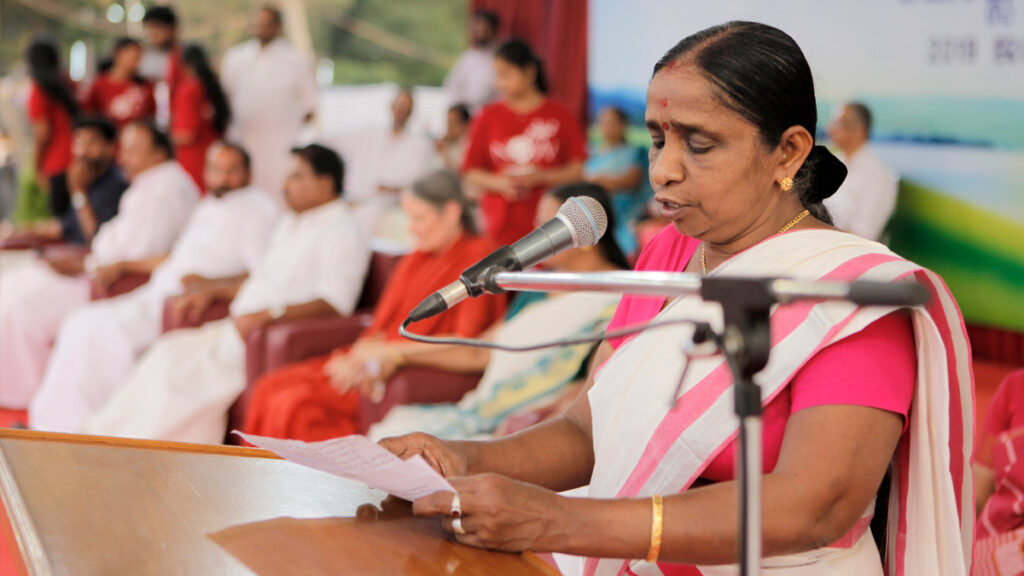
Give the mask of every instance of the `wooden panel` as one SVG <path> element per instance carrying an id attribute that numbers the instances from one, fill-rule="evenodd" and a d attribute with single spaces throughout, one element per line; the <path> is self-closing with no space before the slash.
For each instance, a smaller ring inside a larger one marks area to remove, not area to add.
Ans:
<path id="1" fill-rule="evenodd" d="M 353 518 L 359 505 L 379 503 L 384 494 L 357 483 L 275 459 L 262 450 L 21 432 L 0 432 L 0 491 L 30 574 L 252 574 L 243 562 L 265 574 L 315 574 L 309 571 L 273 572 L 273 566 L 306 566 L 300 562 L 322 559 L 338 573 L 433 574 L 461 566 L 455 573 L 550 574 L 536 557 L 491 553 L 455 544 L 444 534 L 437 519 L 400 518 L 394 521 L 356 522 Z M 228 553 L 208 535 L 217 533 L 216 540 L 239 559 Z M 281 558 L 293 558 L 291 562 L 273 564 Z"/>

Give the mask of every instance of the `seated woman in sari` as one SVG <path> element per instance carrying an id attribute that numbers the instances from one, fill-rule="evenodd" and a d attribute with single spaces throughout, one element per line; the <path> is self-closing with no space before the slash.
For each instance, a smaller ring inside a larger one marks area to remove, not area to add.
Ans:
<path id="1" fill-rule="evenodd" d="M 375 439 L 414 431 L 427 432 L 448 439 L 487 437 L 513 412 L 547 404 L 566 391 L 567 386 L 586 374 L 586 363 L 595 348 L 590 343 L 580 345 L 516 353 L 464 347 L 431 348 L 422 354 L 405 355 L 403 365 L 426 366 L 461 372 L 485 372 L 479 385 L 456 404 L 409 405 L 394 407 L 384 419 L 370 429 L 369 435 Z M 611 319 L 620 298 L 617 294 L 587 293 L 554 294 L 542 299 L 524 292 L 528 302 L 503 324 L 493 327 L 482 337 L 501 344 L 516 345 L 574 337 L 603 330 Z M 605 234 L 596 246 L 567 250 L 548 259 L 544 264 L 549 269 L 566 272 L 593 272 L 628 269 L 629 265 L 612 234 Z M 608 230 L 612 229 L 615 222 L 607 194 L 595 184 L 568 184 L 547 193 L 540 199 L 536 220 L 539 225 L 553 218 L 564 201 L 573 196 L 588 196 L 598 201 L 609 216 Z M 418 332 L 418 324 L 411 329 Z"/>
<path id="2" fill-rule="evenodd" d="M 979 432 L 979 444 L 974 465 L 976 485 L 978 518 L 976 525 L 975 564 L 973 576 L 1014 576 L 1024 572 L 1024 467 L 1019 456 L 1024 448 L 1024 368 L 1009 374 L 1001 384 L 991 401 L 983 427 Z"/>
<path id="3" fill-rule="evenodd" d="M 420 179 L 402 196 L 401 203 L 409 221 L 409 233 L 416 239 L 417 250 L 402 259 L 389 281 L 375 312 L 373 323 L 351 347 L 337 350 L 328 356 L 313 359 L 269 373 L 257 381 L 243 428 L 245 432 L 267 436 L 313 441 L 355 433 L 360 388 L 386 379 L 394 369 L 395 360 L 430 346 L 399 339 L 398 330 L 410 310 L 431 293 L 448 284 L 464 270 L 489 254 L 498 247 L 491 241 L 477 236 L 474 221 L 456 176 L 451 172 L 439 171 Z M 449 312 L 416 324 L 421 334 L 477 337 L 504 315 L 507 299 L 499 296 L 486 296 L 466 301 Z"/>
<path id="4" fill-rule="evenodd" d="M 830 301 L 777 305 L 772 312 L 773 351 L 768 366 L 758 374 L 764 409 L 763 564 L 788 575 L 883 575 L 883 562 L 868 527 L 881 481 L 892 465 L 886 556 L 889 574 L 966 575 L 970 569 L 973 509 L 970 469 L 973 403 L 967 341 L 958 308 L 940 278 L 877 244 L 833 229 L 821 201 L 836 191 L 846 173 L 836 158 L 814 143 L 817 122 L 812 73 L 798 45 L 782 31 L 760 23 L 734 22 L 704 30 L 678 43 L 656 64 L 647 95 L 646 123 L 653 139 L 649 176 L 665 216 L 672 222 L 642 254 L 637 268 L 725 276 L 789 276 L 806 280 L 920 282 L 932 295 L 928 305 L 902 310 Z M 691 358 L 683 381 L 683 345 L 692 338 L 693 328 L 679 325 L 600 345 L 586 389 L 564 415 L 502 439 L 483 442 L 441 440 L 420 432 L 380 442 L 402 458 L 420 454 L 450 480 L 460 499 L 459 515 L 452 512 L 454 494 L 438 492 L 413 503 L 415 514 L 445 516 L 443 523 L 462 543 L 500 550 L 556 551 L 583 557 L 586 574 L 736 574 L 738 519 L 734 460 L 738 422 L 734 415 L 732 375 L 721 356 Z M 671 300 L 624 297 L 609 328 L 657 319 L 706 320 L 721 330 L 721 308 L 689 295 Z M 590 484 L 587 498 L 569 498 L 556 493 Z"/>
<path id="5" fill-rule="evenodd" d="M 600 111 L 598 123 L 602 141 L 601 145 L 591 151 L 584 166 L 584 175 L 587 180 L 607 189 L 612 196 L 612 203 L 617 222 L 614 228 L 609 228 L 624 251 L 631 256 L 637 254 L 636 224 L 644 215 L 648 201 L 653 197 L 646 177 L 648 153 L 644 148 L 626 143 L 626 133 L 629 127 L 629 118 L 623 109 L 611 106 Z"/>

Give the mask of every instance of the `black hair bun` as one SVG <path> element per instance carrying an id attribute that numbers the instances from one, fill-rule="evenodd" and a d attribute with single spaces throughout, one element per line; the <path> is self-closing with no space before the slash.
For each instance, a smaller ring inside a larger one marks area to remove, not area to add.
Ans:
<path id="1" fill-rule="evenodd" d="M 811 188 L 808 199 L 812 203 L 820 203 L 835 194 L 847 176 L 848 171 L 846 165 L 828 150 L 825 146 L 815 145 L 810 154 L 809 159 L 812 172 L 811 177 Z"/>

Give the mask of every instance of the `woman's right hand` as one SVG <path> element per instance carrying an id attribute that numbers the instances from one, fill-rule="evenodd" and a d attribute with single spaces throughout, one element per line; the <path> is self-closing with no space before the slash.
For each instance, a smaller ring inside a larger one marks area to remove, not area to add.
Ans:
<path id="1" fill-rule="evenodd" d="M 382 439 L 378 444 L 403 459 L 407 459 L 417 455 L 422 456 L 427 463 L 444 477 L 462 476 L 466 475 L 468 467 L 468 456 L 463 448 L 455 443 L 447 442 L 428 434 L 418 432 L 401 436 Z"/>

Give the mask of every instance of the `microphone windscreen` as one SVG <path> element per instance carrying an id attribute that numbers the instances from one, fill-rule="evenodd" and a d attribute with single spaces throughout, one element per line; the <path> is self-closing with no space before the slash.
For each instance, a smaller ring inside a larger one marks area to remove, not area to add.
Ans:
<path id="1" fill-rule="evenodd" d="M 575 247 L 596 245 L 598 241 L 606 232 L 608 223 L 607 215 L 599 202 L 593 198 L 586 196 L 578 196 L 567 199 L 560 208 L 558 213 L 571 229 Z"/>

